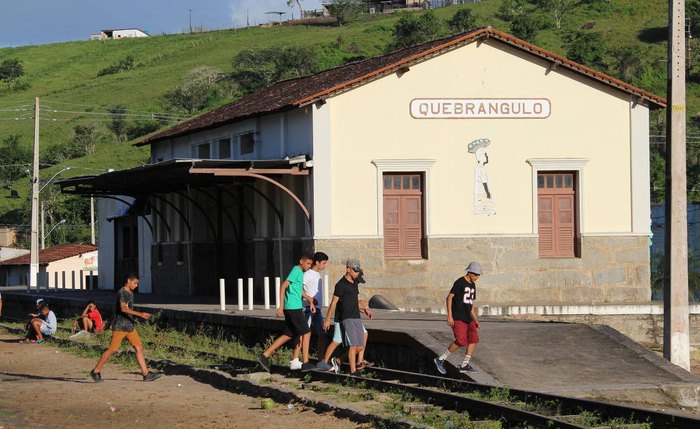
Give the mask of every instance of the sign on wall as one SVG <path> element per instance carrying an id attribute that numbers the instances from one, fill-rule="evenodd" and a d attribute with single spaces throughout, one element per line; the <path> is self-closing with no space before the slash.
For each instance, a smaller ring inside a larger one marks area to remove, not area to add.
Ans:
<path id="1" fill-rule="evenodd" d="M 512 99 L 508 98 L 484 98 L 480 99 L 472 98 L 458 98 L 453 99 L 441 98 L 421 98 L 410 101 L 410 115 L 416 119 L 544 119 L 550 116 L 551 110 L 551 104 L 549 100 L 544 98 Z"/>

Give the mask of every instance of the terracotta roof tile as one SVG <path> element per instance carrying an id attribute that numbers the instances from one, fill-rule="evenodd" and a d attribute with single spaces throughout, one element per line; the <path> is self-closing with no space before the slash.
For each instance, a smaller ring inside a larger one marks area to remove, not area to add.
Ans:
<path id="1" fill-rule="evenodd" d="M 330 69 L 308 76 L 278 82 L 268 87 L 155 134 L 135 143 L 136 146 L 146 145 L 162 140 L 179 136 L 254 117 L 293 109 L 348 90 L 428 59 L 452 49 L 484 39 L 493 39 L 553 62 L 554 68 L 560 67 L 565 68 L 638 97 L 638 102 L 647 104 L 654 108 L 663 108 L 666 104 L 666 100 L 651 93 L 531 44 L 506 33 L 494 29 L 489 26 L 447 37 L 375 57 Z"/>
<path id="2" fill-rule="evenodd" d="M 43 265 L 63 259 L 79 255 L 85 253 L 97 250 L 97 246 L 90 244 L 62 244 L 64 245 L 59 245 L 39 251 L 39 264 Z M 20 256 L 0 262 L 0 266 L 5 266 L 10 265 L 14 266 L 19 265 L 30 265 L 30 254 Z"/>

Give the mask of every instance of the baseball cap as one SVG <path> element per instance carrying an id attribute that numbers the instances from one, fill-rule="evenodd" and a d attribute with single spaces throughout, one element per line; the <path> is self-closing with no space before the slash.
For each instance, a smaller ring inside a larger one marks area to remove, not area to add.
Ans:
<path id="1" fill-rule="evenodd" d="M 362 273 L 362 271 L 359 260 L 354 258 L 350 258 L 352 259 L 348 259 L 346 263 L 346 267 L 352 268 L 355 272 Z"/>
<path id="2" fill-rule="evenodd" d="M 40 298 L 36 300 L 36 305 L 40 305 L 44 303 L 45 301 L 44 299 Z"/>
<path id="3" fill-rule="evenodd" d="M 469 265 L 465 268 L 466 272 L 470 272 L 477 275 L 482 275 L 482 270 L 480 264 L 477 262 L 473 261 L 468 264 Z"/>

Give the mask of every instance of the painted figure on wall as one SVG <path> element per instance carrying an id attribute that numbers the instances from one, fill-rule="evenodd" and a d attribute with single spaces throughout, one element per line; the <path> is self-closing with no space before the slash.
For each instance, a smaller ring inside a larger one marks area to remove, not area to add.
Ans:
<path id="1" fill-rule="evenodd" d="M 489 185 L 487 165 L 489 161 L 488 154 L 485 148 L 490 145 L 490 140 L 486 138 L 482 138 L 470 142 L 467 147 L 469 153 L 475 154 L 477 162 L 474 172 L 474 214 L 479 215 L 483 214 L 488 215 L 496 215 L 496 204 L 492 190 Z"/>

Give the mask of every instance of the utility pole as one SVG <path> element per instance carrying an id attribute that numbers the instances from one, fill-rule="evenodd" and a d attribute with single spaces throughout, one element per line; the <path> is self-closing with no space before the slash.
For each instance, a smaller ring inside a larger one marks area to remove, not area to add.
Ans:
<path id="1" fill-rule="evenodd" d="M 45 216 L 44 205 L 43 201 L 41 202 L 40 203 L 40 223 L 41 241 L 41 245 L 40 247 L 42 250 L 45 249 Z"/>
<path id="2" fill-rule="evenodd" d="M 95 237 L 95 213 L 94 202 L 94 198 L 92 195 L 90 198 L 90 207 L 91 229 L 91 244 L 95 245 L 96 240 Z"/>
<path id="3" fill-rule="evenodd" d="M 191 35 L 193 31 L 192 28 L 192 13 L 193 9 L 188 9 L 189 15 L 189 32 Z"/>
<path id="4" fill-rule="evenodd" d="M 666 222 L 665 256 L 666 268 L 664 287 L 664 334 L 663 351 L 664 357 L 680 367 L 690 371 L 688 285 L 687 211 L 686 168 L 686 109 L 685 86 L 685 0 L 669 0 L 668 74 L 668 88 L 666 160 L 665 206 Z"/>
<path id="5" fill-rule="evenodd" d="M 30 254 L 30 272 L 29 281 L 27 287 L 27 293 L 34 287 L 39 291 L 38 274 L 39 276 L 39 257 L 38 253 L 39 242 L 38 238 L 39 198 L 39 140 L 40 118 L 40 104 L 39 97 L 35 97 L 35 103 L 34 144 L 32 186 L 31 225 Z"/>

